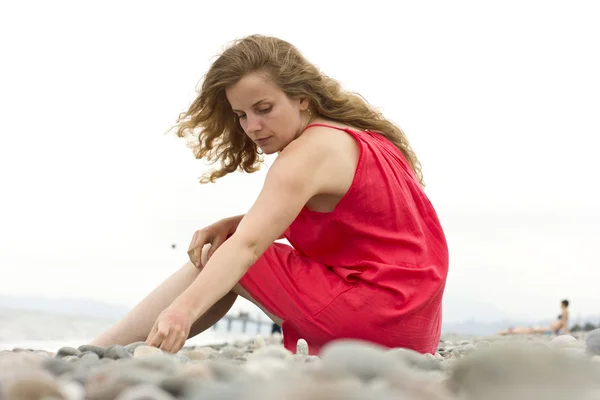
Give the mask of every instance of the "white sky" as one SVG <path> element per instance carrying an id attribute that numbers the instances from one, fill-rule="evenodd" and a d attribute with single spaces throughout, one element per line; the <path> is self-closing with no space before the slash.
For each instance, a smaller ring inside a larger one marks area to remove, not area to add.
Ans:
<path id="1" fill-rule="evenodd" d="M 451 264 L 445 300 L 463 299 L 486 303 L 516 316 L 554 317 L 559 299 L 569 297 L 575 314 L 600 314 L 599 266 L 600 222 L 598 178 L 600 134 L 600 10 L 596 1 L 411 2 L 239 1 L 216 2 L 150 1 L 19 1 L 0 4 L 0 294 L 87 297 L 131 306 L 183 263 L 193 231 L 220 218 L 247 211 L 259 191 L 266 172 L 228 177 L 214 185 L 198 185 L 203 163 L 195 160 L 183 141 L 165 133 L 195 96 L 195 87 L 218 51 L 232 39 L 254 33 L 275 35 L 294 43 L 308 58 L 350 90 L 357 91 L 404 129 L 422 162 L 429 195 L 440 216 L 450 243 Z"/>

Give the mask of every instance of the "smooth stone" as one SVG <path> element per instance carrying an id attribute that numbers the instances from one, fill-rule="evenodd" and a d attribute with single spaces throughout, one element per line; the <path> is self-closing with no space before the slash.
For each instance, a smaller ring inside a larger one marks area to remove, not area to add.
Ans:
<path id="1" fill-rule="evenodd" d="M 293 356 L 293 361 L 296 362 L 300 362 L 304 363 L 306 359 L 306 356 L 300 354 L 296 354 L 294 355 Z"/>
<path id="2" fill-rule="evenodd" d="M 69 356 L 77 356 L 81 355 L 81 351 L 75 348 L 71 347 L 61 347 L 56 354 L 57 359 L 58 358 L 63 358 Z"/>
<path id="3" fill-rule="evenodd" d="M 276 333 L 267 337 L 267 345 L 281 345 L 282 343 L 282 336 L 280 333 Z"/>
<path id="4" fill-rule="evenodd" d="M 60 389 L 61 393 L 65 396 L 66 400 L 81 400 L 85 399 L 85 389 L 83 385 L 77 382 L 68 381 L 60 383 Z"/>
<path id="5" fill-rule="evenodd" d="M 227 347 L 222 348 L 220 353 L 222 357 L 224 357 L 228 359 L 235 359 L 238 357 L 244 356 L 245 354 L 246 353 L 238 348 L 230 346 L 225 346 Z"/>
<path id="6" fill-rule="evenodd" d="M 244 350 L 248 347 L 247 343 L 241 340 L 235 340 L 233 343 L 233 347 Z"/>
<path id="7" fill-rule="evenodd" d="M 124 346 L 118 345 L 113 345 L 106 349 L 105 356 L 105 358 L 108 358 L 116 360 L 121 359 L 131 358 L 132 356 L 129 352 Z"/>
<path id="8" fill-rule="evenodd" d="M 97 353 L 93 352 L 87 352 L 81 356 L 81 360 L 86 362 L 87 363 L 92 363 L 100 360 L 100 356 Z"/>
<path id="9" fill-rule="evenodd" d="M 136 358 L 142 358 L 152 356 L 159 354 L 162 354 L 163 352 L 162 350 L 156 347 L 144 345 L 140 345 L 135 348 L 133 352 L 133 357 Z"/>
<path id="10" fill-rule="evenodd" d="M 183 353 L 188 359 L 193 360 L 204 360 L 215 359 L 219 356 L 219 352 L 211 347 L 198 347 L 193 350 L 185 352 Z"/>
<path id="11" fill-rule="evenodd" d="M 173 355 L 180 363 L 185 364 L 191 361 L 190 360 L 187 356 L 186 356 L 183 354 L 177 353 Z"/>
<path id="12" fill-rule="evenodd" d="M 79 383 L 84 386 L 92 372 L 92 368 L 81 367 L 77 366 L 79 367 L 70 372 L 64 374 L 59 378 L 62 380 L 71 381 Z"/>
<path id="13" fill-rule="evenodd" d="M 96 354 L 102 359 L 105 355 L 105 350 L 104 348 L 92 345 L 82 345 L 78 347 L 78 350 L 83 353 L 88 352 L 92 352 Z"/>
<path id="14" fill-rule="evenodd" d="M 305 339 L 299 339 L 297 342 L 296 350 L 296 354 L 300 355 L 305 357 L 309 355 L 309 350 L 308 345 Z"/>
<path id="15" fill-rule="evenodd" d="M 365 341 L 346 339 L 331 342 L 324 346 L 320 353 L 324 368 L 335 374 L 345 376 L 354 376 L 365 382 L 367 382 L 378 377 L 383 377 L 399 373 L 400 363 L 393 353 L 391 357 L 386 348 Z"/>
<path id="16" fill-rule="evenodd" d="M 170 376 L 170 377 L 163 379 L 160 384 L 159 387 L 166 392 L 171 394 L 173 397 L 180 398 L 186 393 L 191 382 L 190 378 L 182 376 Z"/>
<path id="17" fill-rule="evenodd" d="M 585 350 L 587 354 L 596 356 L 600 356 L 600 329 L 596 329 L 588 333 L 586 341 L 586 345 Z"/>
<path id="18" fill-rule="evenodd" d="M 53 376 L 44 370 L 31 370 L 14 377 L 7 382 L 4 382 L 2 389 L 2 398 L 8 400 L 50 399 L 57 400 L 66 400 Z"/>
<path id="19" fill-rule="evenodd" d="M 476 346 L 472 344 L 469 343 L 469 344 L 464 345 L 461 350 L 463 354 L 468 354 L 475 350 L 476 348 Z"/>
<path id="20" fill-rule="evenodd" d="M 248 362 L 243 367 L 247 374 L 260 378 L 265 380 L 272 379 L 276 376 L 289 368 L 289 363 L 279 358 L 267 358 L 263 359 L 255 359 Z"/>
<path id="21" fill-rule="evenodd" d="M 305 362 L 308 363 L 320 362 L 321 360 L 319 356 L 311 355 L 310 355 L 305 358 Z"/>
<path id="22" fill-rule="evenodd" d="M 577 339 L 570 335 L 561 335 L 551 340 L 550 345 L 551 347 L 556 348 L 561 348 L 570 346 L 577 343 Z"/>
<path id="23" fill-rule="evenodd" d="M 147 343 L 143 341 L 141 341 L 137 342 L 131 343 L 123 347 L 132 355 L 134 354 L 136 348 L 142 346 L 146 346 L 147 344 Z"/>
<path id="24" fill-rule="evenodd" d="M 293 353 L 281 346 L 277 345 L 268 345 L 263 348 L 259 349 L 247 357 L 250 358 L 276 358 L 286 360 L 293 360 Z"/>
<path id="25" fill-rule="evenodd" d="M 211 369 L 212 376 L 213 375 L 215 380 L 219 381 L 228 382 L 232 381 L 239 377 L 242 371 L 240 366 L 235 364 L 228 360 L 215 360 L 206 365 Z"/>
<path id="26" fill-rule="evenodd" d="M 264 337 L 260 335 L 257 335 L 256 339 L 254 341 L 253 345 L 253 349 L 256 350 L 263 348 L 267 345 L 266 344 Z"/>
<path id="27" fill-rule="evenodd" d="M 79 356 L 74 355 L 70 355 L 68 356 L 62 357 L 62 360 L 73 363 L 78 362 L 80 360 Z"/>
<path id="28" fill-rule="evenodd" d="M 205 364 L 207 363 L 196 363 L 194 364 L 188 364 L 183 367 L 180 373 L 181 376 L 191 378 L 209 379 L 213 379 L 214 377 L 213 373 L 210 367 Z"/>
<path id="29" fill-rule="evenodd" d="M 42 361 L 42 366 L 45 370 L 58 377 L 65 373 L 73 371 L 76 367 L 72 363 L 65 361 L 60 358 L 50 358 Z"/>
<path id="30" fill-rule="evenodd" d="M 48 359 L 33 353 L 29 352 L 13 352 L 7 351 L 5 352 L 0 352 L 0 371 L 7 370 L 23 368 L 25 369 L 30 368 L 38 368 L 43 365 L 41 364 Z"/>
<path id="31" fill-rule="evenodd" d="M 116 381 L 130 385 L 134 384 L 146 384 L 159 385 L 162 381 L 170 376 L 170 372 L 159 370 L 154 370 L 132 366 L 132 367 L 116 372 L 110 373 Z"/>
<path id="32" fill-rule="evenodd" d="M 181 370 L 183 366 L 179 360 L 175 357 L 167 353 L 161 354 L 156 354 L 150 357 L 138 358 L 134 358 L 127 360 L 121 360 L 124 361 L 128 361 L 128 365 L 137 368 L 143 368 L 151 370 L 162 371 L 168 373 L 175 373 Z"/>
<path id="33" fill-rule="evenodd" d="M 571 398 L 584 399 L 587 392 L 592 386 L 596 387 L 600 376 L 599 371 L 593 367 L 591 361 L 583 357 L 574 357 L 558 350 L 537 348 L 521 343 L 516 343 L 511 345 L 480 350 L 456 363 L 450 374 L 449 385 L 460 398 L 493 400 L 498 399 L 523 399 L 532 397 L 523 397 L 524 393 L 535 393 L 534 398 L 549 398 L 554 399 Z"/>
<path id="34" fill-rule="evenodd" d="M 396 348 L 387 351 L 386 354 L 412 368 L 417 368 L 426 371 L 433 371 L 442 369 L 440 362 L 440 360 L 436 359 L 434 355 L 430 354 L 422 354 L 410 349 L 400 348 Z"/>
<path id="35" fill-rule="evenodd" d="M 122 391 L 116 399 L 117 400 L 171 400 L 175 399 L 171 394 L 155 386 L 147 384 L 135 385 L 137 386 L 130 387 Z"/>
<path id="36" fill-rule="evenodd" d="M 482 340 L 484 341 L 477 342 L 475 346 L 478 349 L 482 348 L 486 348 L 490 347 L 490 343 L 488 341 Z"/>
<path id="37" fill-rule="evenodd" d="M 125 383 L 116 381 L 113 379 L 96 380 L 92 379 L 86 383 L 85 388 L 85 400 L 112 400 L 118 397 L 120 393 L 129 386 Z"/>

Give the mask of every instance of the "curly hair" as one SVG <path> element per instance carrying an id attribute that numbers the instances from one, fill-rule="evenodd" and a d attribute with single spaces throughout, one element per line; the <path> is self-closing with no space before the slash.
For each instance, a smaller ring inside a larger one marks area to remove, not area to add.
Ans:
<path id="1" fill-rule="evenodd" d="M 357 128 L 378 132 L 398 147 L 411 166 L 419 182 L 423 185 L 421 166 L 402 130 L 386 119 L 359 95 L 344 91 L 338 82 L 319 71 L 316 66 L 306 60 L 296 47 L 281 39 L 260 35 L 252 35 L 235 41 L 218 56 L 205 75 L 197 96 L 187 111 L 180 114 L 175 127 L 177 136 L 192 140 L 191 146 L 197 159 L 204 159 L 214 164 L 220 160 L 221 167 L 205 174 L 201 179 L 201 183 L 213 182 L 217 179 L 237 170 L 251 173 L 258 170 L 263 159 L 255 143 L 245 135 L 226 98 L 225 90 L 250 72 L 262 72 L 267 74 L 289 98 L 308 98 L 312 113 Z"/>

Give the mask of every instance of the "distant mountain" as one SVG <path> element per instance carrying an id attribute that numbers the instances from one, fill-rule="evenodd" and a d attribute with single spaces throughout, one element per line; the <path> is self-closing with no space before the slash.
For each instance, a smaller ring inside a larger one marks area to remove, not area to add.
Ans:
<path id="1" fill-rule="evenodd" d="M 449 294 L 444 297 L 443 304 L 443 318 L 445 322 L 454 323 L 460 323 L 474 320 L 480 323 L 489 323 L 511 319 L 511 315 L 503 311 L 488 303 L 479 301 L 453 294 Z"/>
<path id="2" fill-rule="evenodd" d="M 122 305 L 116 305 L 94 300 L 77 298 L 53 298 L 37 296 L 14 296 L 0 295 L 0 309 L 24 310 L 51 313 L 74 316 L 84 316 L 92 318 L 107 318 L 111 319 L 120 318 L 129 312 L 129 308 Z"/>

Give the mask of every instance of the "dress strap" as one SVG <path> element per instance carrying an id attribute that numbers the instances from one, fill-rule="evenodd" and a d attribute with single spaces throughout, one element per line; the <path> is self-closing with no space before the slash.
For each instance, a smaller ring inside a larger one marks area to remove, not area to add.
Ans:
<path id="1" fill-rule="evenodd" d="M 305 130 L 311 127 L 321 126 L 322 127 L 326 127 L 343 131 L 347 132 L 350 129 L 346 128 L 343 128 L 331 125 L 324 124 L 318 123 L 314 123 L 316 124 L 309 124 L 305 129 Z"/>

